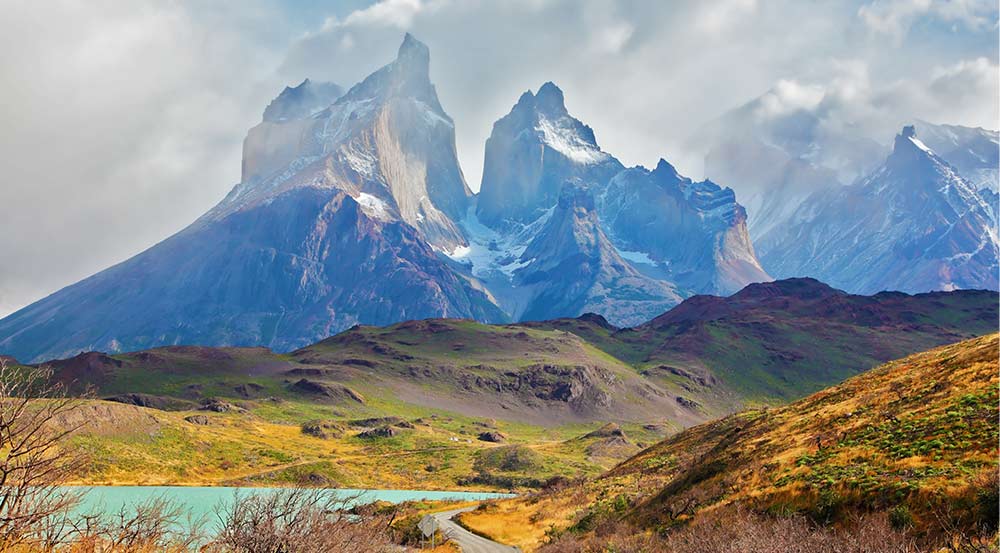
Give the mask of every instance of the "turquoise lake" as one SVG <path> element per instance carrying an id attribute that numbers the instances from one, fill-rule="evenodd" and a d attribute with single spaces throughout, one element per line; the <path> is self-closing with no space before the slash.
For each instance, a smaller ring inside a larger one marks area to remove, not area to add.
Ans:
<path id="1" fill-rule="evenodd" d="M 186 510 L 192 519 L 204 519 L 211 528 L 216 521 L 216 511 L 219 506 L 232 502 L 237 491 L 242 498 L 254 494 L 264 494 L 273 493 L 281 488 L 194 487 L 119 486 L 72 487 L 83 492 L 83 500 L 76 510 L 79 514 L 116 514 L 123 508 L 128 512 L 136 505 L 159 498 L 170 501 Z M 510 497 L 511 494 L 449 491 L 330 489 L 331 493 L 351 496 L 361 493 L 360 503 L 379 501 L 398 503 L 411 500 L 451 500 L 468 501 Z"/>

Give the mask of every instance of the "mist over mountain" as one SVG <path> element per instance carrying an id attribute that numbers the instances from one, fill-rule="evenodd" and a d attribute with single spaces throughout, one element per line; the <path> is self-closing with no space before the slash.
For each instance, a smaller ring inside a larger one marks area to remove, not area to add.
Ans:
<path id="1" fill-rule="evenodd" d="M 852 185 L 826 189 L 811 195 L 792 214 L 787 225 L 774 228 L 758 240 L 764 266 L 780 277 L 808 274 L 843 289 L 864 293 L 891 290 L 914 292 L 968 288 L 997 290 L 998 252 L 995 206 L 952 166 L 921 141 L 913 126 L 906 126 L 896 137 L 892 154 L 872 174 Z"/>

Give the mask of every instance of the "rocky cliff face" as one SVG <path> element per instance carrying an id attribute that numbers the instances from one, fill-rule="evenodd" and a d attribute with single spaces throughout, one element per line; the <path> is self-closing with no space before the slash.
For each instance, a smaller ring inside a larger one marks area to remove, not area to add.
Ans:
<path id="1" fill-rule="evenodd" d="M 778 277 L 810 274 L 841 289 L 859 293 L 870 293 L 886 290 L 917 292 L 963 288 L 997 289 L 998 245 L 993 209 L 966 179 L 921 141 L 911 125 L 897 135 L 892 153 L 881 167 L 855 185 L 821 192 L 809 198 L 795 213 L 789 227 L 776 229 L 761 239 L 762 261 Z"/>
<path id="2" fill-rule="evenodd" d="M 602 184 L 623 168 L 617 160 L 599 148 L 592 129 L 570 115 L 565 107 L 563 92 L 549 81 L 541 86 L 536 94 L 526 91 L 508 114 L 496 122 L 486 144 L 484 170 L 477 212 L 479 220 L 489 226 L 506 228 L 513 224 L 526 224 L 534 221 L 557 202 L 562 185 L 568 179 L 579 179 L 588 184 Z"/>
<path id="3" fill-rule="evenodd" d="M 70 355 L 82 350 L 121 351 L 166 344 L 267 345 L 284 351 L 322 338 L 355 324 L 385 324 L 407 319 L 448 316 L 500 322 L 508 319 L 476 280 L 455 271 L 440 253 L 466 243 L 450 215 L 465 213 L 470 194 L 455 158 L 453 123 L 441 108 L 428 77 L 429 56 L 426 47 L 407 35 L 396 59 L 325 107 L 333 88 L 306 83 L 284 92 L 266 109 L 264 121 L 250 132 L 245 143 L 244 178 L 223 201 L 187 229 L 127 261 L 62 290 L 0 321 L 0 349 L 26 360 Z"/>
<path id="4" fill-rule="evenodd" d="M 418 230 L 439 251 L 451 251 L 467 243 L 452 219 L 464 215 L 471 196 L 457 161 L 453 121 L 443 110 L 429 77 L 429 53 L 427 47 L 407 34 L 396 60 L 375 72 L 323 110 L 307 118 L 282 122 L 280 135 L 268 141 L 270 148 L 256 148 L 245 152 L 244 179 L 207 217 L 214 220 L 246 207 L 259 204 L 284 191 L 301 187 L 318 187 L 342 190 L 358 200 L 372 216 L 386 220 L 402 220 Z"/>
<path id="5" fill-rule="evenodd" d="M 672 165 L 661 159 L 653 172 L 640 167 L 625 170 L 616 175 L 597 197 L 597 210 L 604 226 L 617 244 L 635 261 L 659 267 L 667 279 L 685 290 L 701 293 L 730 294 L 750 283 L 771 280 L 758 263 L 746 227 L 746 210 L 737 203 L 732 189 L 721 187 L 709 181 L 695 182 L 678 174 Z"/>
<path id="6" fill-rule="evenodd" d="M 552 82 L 522 96 L 510 113 L 497 122 L 487 144 L 482 193 L 475 199 L 466 184 L 456 156 L 454 123 L 443 109 L 429 77 L 430 57 L 427 47 L 407 34 L 394 60 L 342 94 L 337 86 L 309 81 L 283 91 L 265 110 L 262 122 L 250 130 L 244 143 L 243 177 L 225 199 L 183 231 L 127 261 L 62 290 L 0 321 L 0 350 L 26 360 L 68 356 L 83 350 L 121 351 L 172 344 L 263 345 L 285 351 L 360 323 L 378 325 L 429 317 L 471 318 L 486 322 L 573 316 L 592 311 L 619 325 L 634 325 L 650 319 L 695 292 L 726 293 L 768 277 L 760 268 L 747 237 L 746 214 L 730 189 L 681 177 L 664 161 L 654 170 L 628 169 L 598 146 L 592 129 L 567 113 L 562 92 Z"/>
<path id="7" fill-rule="evenodd" d="M 520 319 L 537 320 L 579 313 L 601 313 L 613 324 L 624 326 L 636 325 L 649 319 L 678 303 L 681 297 L 671 283 L 643 275 L 619 254 L 602 230 L 591 191 L 579 181 L 568 181 L 562 188 L 560 197 L 550 217 L 519 258 L 522 265 L 514 274 L 516 283 L 530 290 L 530 298 Z"/>

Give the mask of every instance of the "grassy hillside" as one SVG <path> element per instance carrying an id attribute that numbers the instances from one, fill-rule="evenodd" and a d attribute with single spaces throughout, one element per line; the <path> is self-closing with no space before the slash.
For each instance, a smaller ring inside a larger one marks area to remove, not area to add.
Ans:
<path id="1" fill-rule="evenodd" d="M 633 366 L 654 383 L 675 382 L 687 388 L 692 396 L 709 389 L 724 390 L 749 403 L 779 404 L 796 399 L 888 361 L 932 347 L 994 332 L 998 315 L 998 293 L 985 291 L 938 292 L 914 295 L 886 292 L 871 296 L 850 295 L 810 278 L 798 278 L 752 285 L 728 298 L 696 296 L 644 325 L 633 329 L 609 330 L 590 319 L 571 326 L 561 320 L 552 326 L 574 332 Z"/>
<path id="2" fill-rule="evenodd" d="M 463 517 L 466 526 L 530 550 L 558 534 L 584 536 L 610 520 L 665 534 L 734 504 L 777 517 L 802 514 L 820 523 L 844 523 L 858 512 L 887 511 L 895 525 L 926 533 L 941 529 L 942 521 L 973 531 L 985 524 L 995 530 L 997 506 L 996 486 L 998 426 L 998 334 L 994 334 L 939 348 L 894 361 L 784 407 L 746 411 L 684 431 L 645 450 L 600 477 L 564 489 L 494 504 Z"/>
<path id="3" fill-rule="evenodd" d="M 250 411 L 221 413 L 197 410 L 169 412 L 104 401 L 87 401 L 66 423 L 89 421 L 72 443 L 87 453 L 90 460 L 85 473 L 79 475 L 75 483 L 160 485 L 183 484 L 221 485 L 225 484 L 278 485 L 291 483 L 343 487 L 396 487 L 404 489 L 522 489 L 541 486 L 548 478 L 566 474 L 598 474 L 631 452 L 611 457 L 588 457 L 586 447 L 599 441 L 591 438 L 579 443 L 586 429 L 562 428 L 555 432 L 535 427 L 431 414 L 423 417 L 367 420 L 339 417 L 328 411 L 328 417 L 293 424 L 291 410 L 284 412 L 289 419 L 281 420 L 275 411 L 256 409 L 252 403 L 243 403 Z M 512 466 L 489 462 L 488 453 L 512 449 L 530 450 L 530 462 Z M 505 438 L 503 443 L 490 443 L 477 438 L 484 431 L 498 432 Z M 390 436 L 364 437 L 363 433 L 391 428 Z"/>
<path id="4" fill-rule="evenodd" d="M 113 355 L 91 352 L 50 363 L 57 377 L 79 392 L 90 387 L 97 397 L 136 406 L 158 422 L 148 433 L 99 431 L 82 441 L 96 460 L 85 481 L 185 483 L 263 482 L 293 479 L 349 485 L 404 482 L 421 487 L 521 488 L 540 485 L 551 476 L 594 475 L 634 453 L 637 447 L 688 427 L 750 406 L 779 404 L 895 357 L 993 330 L 997 316 L 997 293 L 969 291 L 916 295 L 850 296 L 808 278 L 751 286 L 729 298 L 699 296 L 636 329 L 616 329 L 597 315 L 513 325 L 486 325 L 464 320 L 422 320 L 381 327 L 356 327 L 298 351 L 280 355 L 265 348 L 220 348 L 173 346 Z M 521 444 L 540 454 L 536 464 L 516 470 L 499 470 L 479 461 L 484 449 Z M 586 436 L 607 423 L 621 424 L 625 435 Z M 494 431 L 502 435 L 500 443 L 480 440 L 480 434 Z M 327 437 L 318 438 L 302 431 L 304 424 Z M 104 405 L 104 413 L 114 419 L 113 407 Z M 391 435 L 358 437 L 366 431 Z M 99 429 L 109 421 L 93 417 Z"/>

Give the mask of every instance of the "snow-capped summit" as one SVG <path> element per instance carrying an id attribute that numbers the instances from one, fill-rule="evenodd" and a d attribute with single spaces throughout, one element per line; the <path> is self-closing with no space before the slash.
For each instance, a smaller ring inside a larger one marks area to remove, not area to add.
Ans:
<path id="1" fill-rule="evenodd" d="M 882 165 L 867 177 L 850 186 L 824 191 L 811 196 L 795 213 L 788 228 L 777 228 L 761 239 L 768 245 L 761 259 L 776 278 L 809 274 L 837 288 L 865 294 L 886 290 L 917 292 L 963 288 L 998 289 L 998 243 L 992 208 L 974 186 L 921 140 L 913 126 L 907 126 L 895 137 L 893 150 Z"/>
<path id="2" fill-rule="evenodd" d="M 261 345 L 285 351 L 314 342 L 356 324 L 384 324 L 427 317 L 455 317 L 497 322 L 509 320 L 475 278 L 460 273 L 438 253 L 462 247 L 466 241 L 450 217 L 465 215 L 471 195 L 458 165 L 453 124 L 441 107 L 428 75 L 429 55 L 426 46 L 407 35 L 396 59 L 335 100 L 327 101 L 333 92 L 309 81 L 283 91 L 265 111 L 264 121 L 250 131 L 244 144 L 243 179 L 222 202 L 186 229 L 132 258 L 62 290 L 0 321 L 0 349 L 26 360 L 66 357 L 83 350 L 120 351 L 174 344 Z"/>
<path id="3" fill-rule="evenodd" d="M 261 137 L 255 128 L 248 137 L 245 152 L 243 181 L 207 217 L 217 219 L 266 201 L 290 190 L 302 187 L 326 188 L 343 190 L 357 200 L 364 194 L 378 203 L 366 200 L 361 204 L 369 213 L 386 220 L 399 219 L 414 227 L 439 251 L 450 251 L 466 245 L 465 238 L 453 221 L 465 215 L 471 194 L 458 164 L 453 121 L 443 110 L 429 76 L 429 48 L 407 33 L 399 49 L 397 58 L 352 87 L 329 106 L 309 117 L 285 122 L 277 126 L 265 121 L 267 133 Z"/>
<path id="4" fill-rule="evenodd" d="M 570 179 L 581 179 L 584 183 L 602 184 L 624 167 L 614 158 L 600 149 L 591 128 L 570 115 L 565 106 L 563 93 L 554 83 L 546 82 L 534 94 L 530 91 L 525 92 L 507 115 L 496 122 L 486 145 L 484 170 L 477 213 L 480 220 L 490 226 L 505 226 L 529 223 L 556 204 L 562 183 Z"/>

